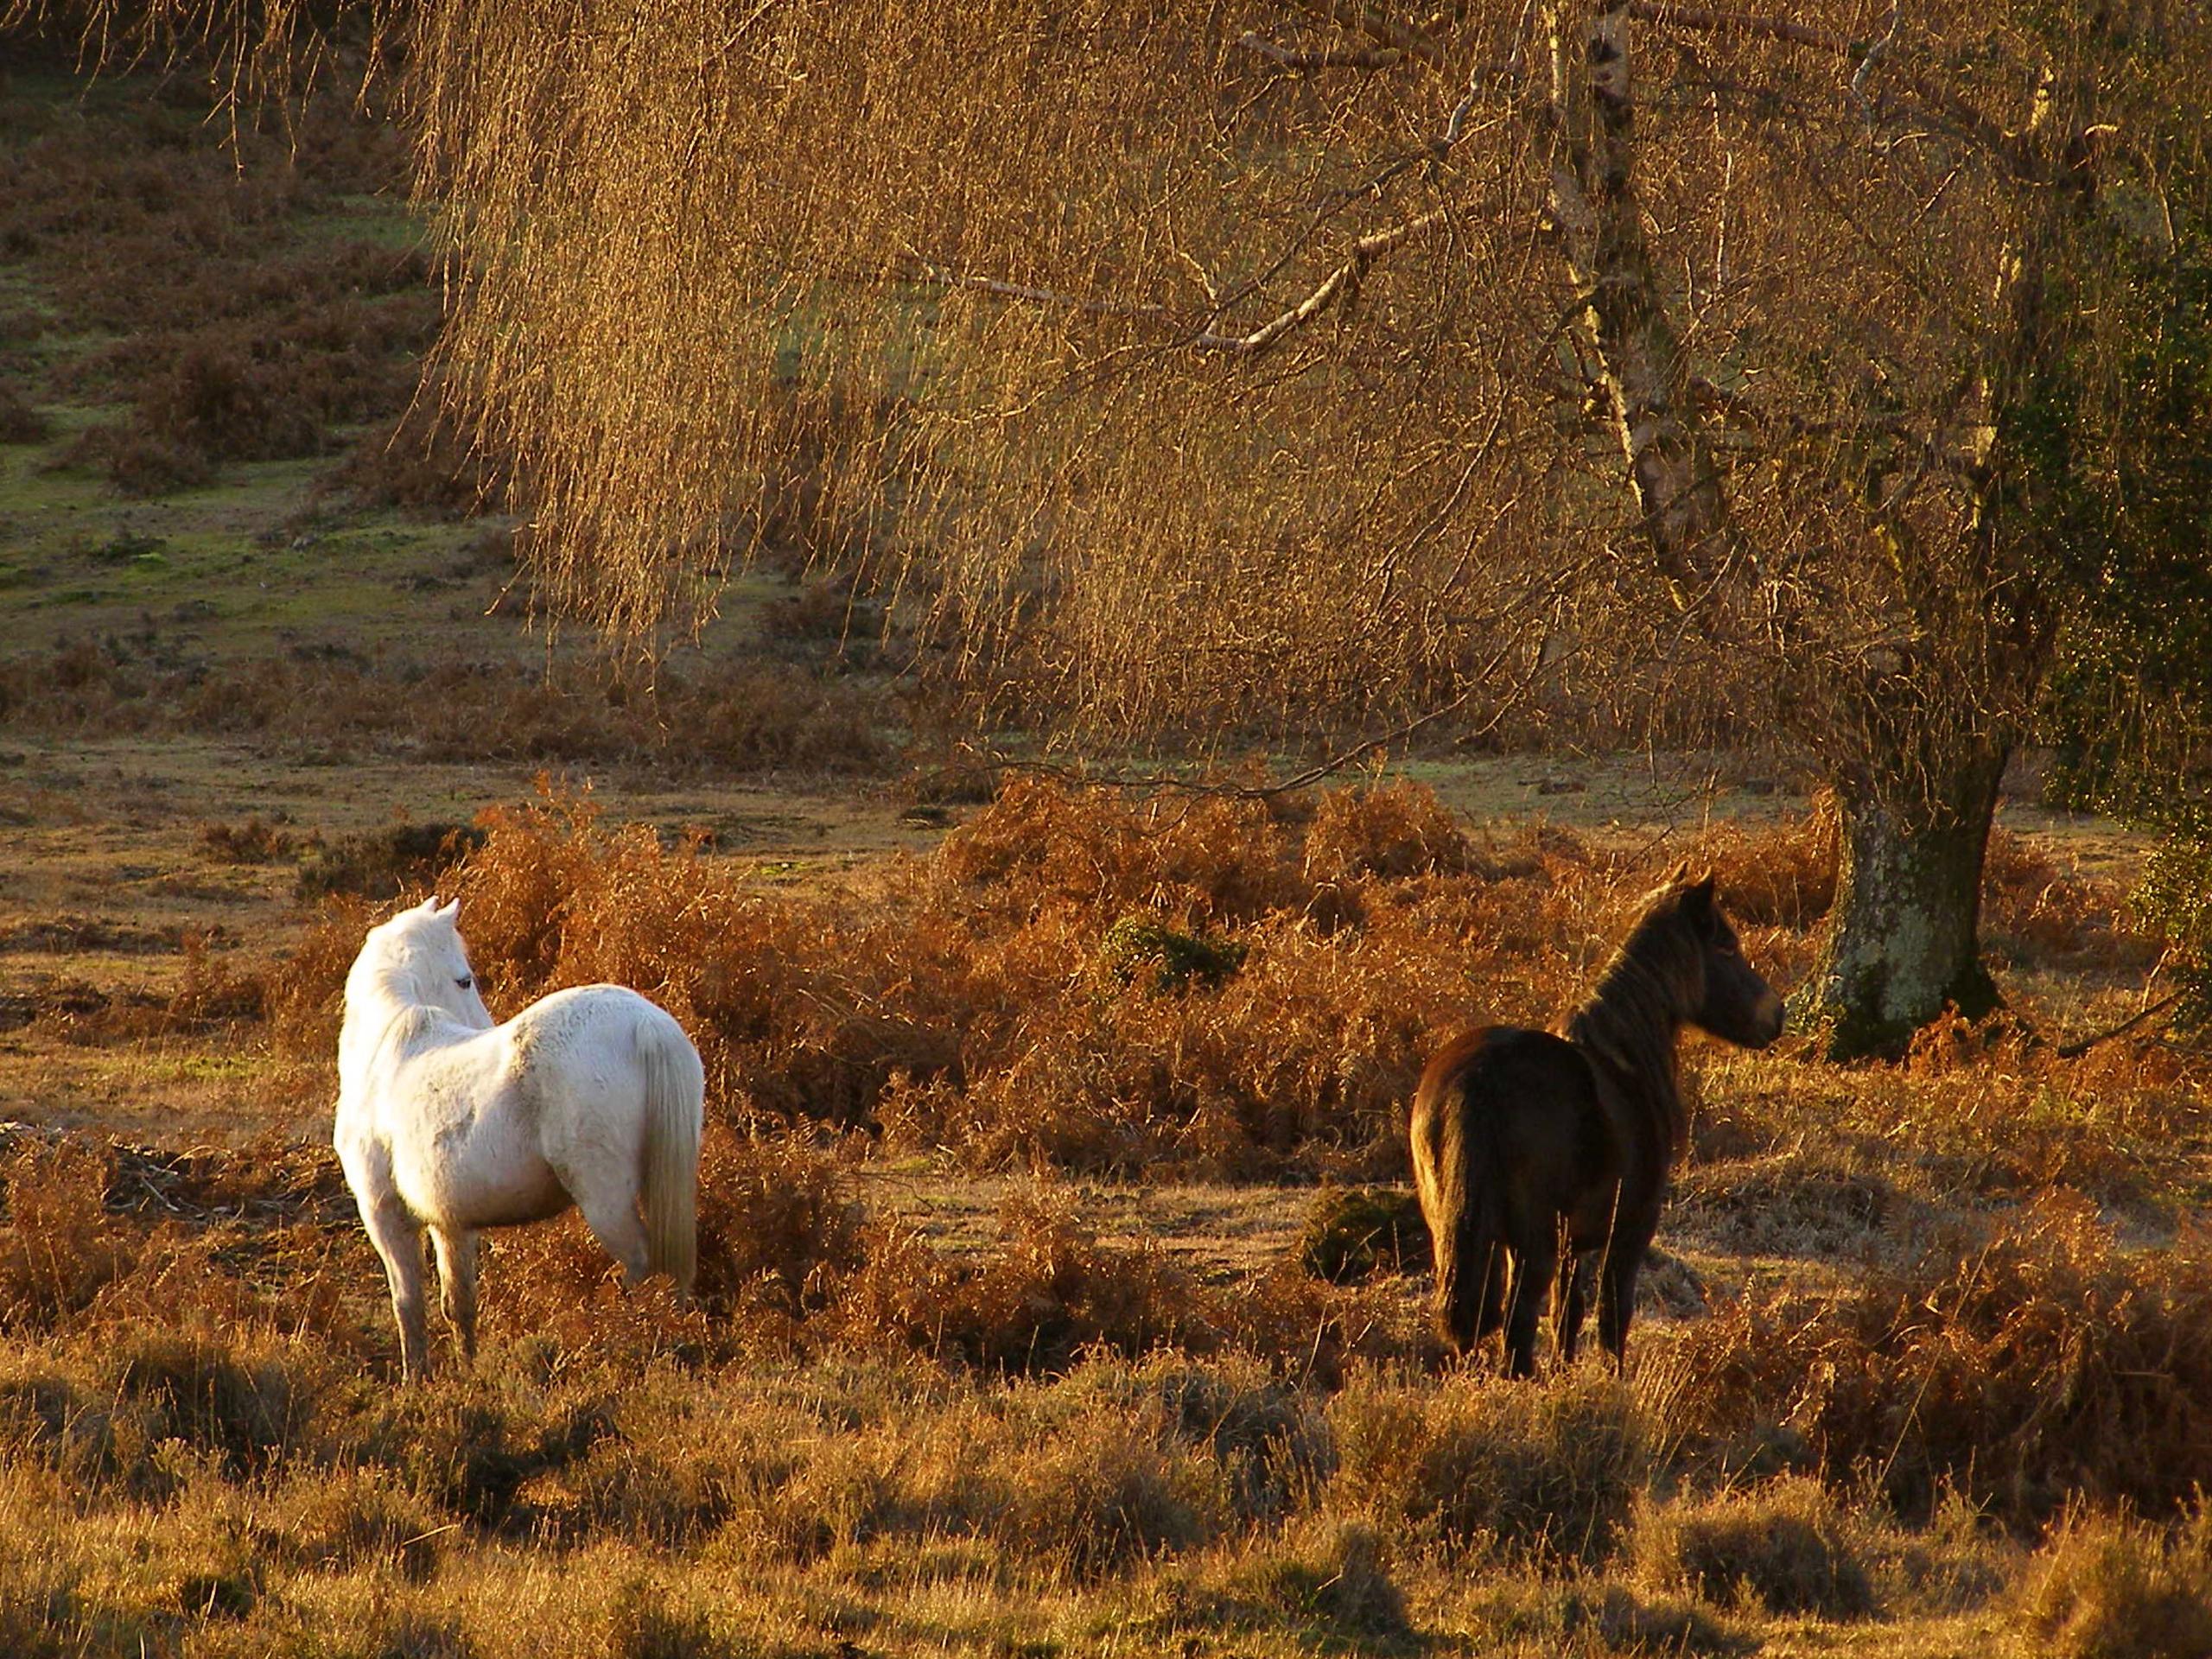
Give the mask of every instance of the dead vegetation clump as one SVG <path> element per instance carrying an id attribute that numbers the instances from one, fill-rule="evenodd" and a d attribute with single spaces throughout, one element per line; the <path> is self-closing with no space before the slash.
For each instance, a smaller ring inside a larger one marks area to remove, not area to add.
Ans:
<path id="1" fill-rule="evenodd" d="M 2157 961 L 2160 947 L 2152 932 L 2130 915 L 2126 891 L 2111 880 L 2059 868 L 2048 854 L 2003 828 L 1993 830 L 1985 865 L 1984 941 L 2000 961 L 2030 962 L 2047 969 L 2076 972 L 2145 972 Z"/>
<path id="2" fill-rule="evenodd" d="M 1840 856 L 1840 814 L 1834 793 L 1824 790 L 1815 795 L 1808 810 L 1793 820 L 1754 827 L 1732 823 L 1713 824 L 1693 843 L 1687 855 L 1694 868 L 1711 870 L 1717 877 L 1730 914 L 1740 925 L 1803 931 L 1824 919 L 1834 902 Z"/>
<path id="3" fill-rule="evenodd" d="M 207 823 L 201 826 L 198 841 L 201 853 L 215 861 L 229 864 L 264 864 L 292 857 L 298 847 L 298 838 L 279 823 L 265 823 L 257 813 L 241 823 Z"/>
<path id="4" fill-rule="evenodd" d="M 405 876 L 406 891 L 462 897 L 467 937 L 495 1007 L 507 1012 L 559 987 L 605 980 L 634 985 L 671 1009 L 702 1047 L 715 1116 L 728 1122 L 861 1129 L 889 1148 L 950 1150 L 969 1166 L 1268 1179 L 1292 1173 L 1355 1183 L 1404 1179 L 1403 1110 L 1422 1063 L 1450 1031 L 1489 1019 L 1548 1025 L 1566 1011 L 1672 860 L 1605 854 L 1554 828 L 1476 855 L 1403 793 L 1352 804 L 1214 798 L 1140 805 L 1022 778 L 949 835 L 933 857 L 887 866 L 867 893 L 766 892 L 697 842 L 605 826 L 588 798 L 556 796 L 486 816 L 456 866 Z M 1947 1192 L 2019 1192 L 2060 1181 L 2117 1198 L 2148 1191 L 2189 1099 L 2185 1061 L 2116 1046 L 2064 1060 L 2015 1016 L 1936 1049 L 1929 1035 L 1905 1065 L 1842 1072 L 1717 1054 L 1704 1069 L 1724 1080 L 1693 1113 L 1699 1159 L 1724 1166 L 1797 1141 L 1808 1191 L 1775 1202 L 1870 1230 Z M 283 1039 L 314 1052 L 365 916 L 350 909 L 315 930 L 271 995 Z M 1801 1177 L 1777 1166 L 1741 1187 L 1716 1169 L 1709 1197 L 1775 1232 L 1768 1197 Z M 1783 986 L 1814 937 L 1780 925 L 1745 929 L 1748 950 Z M 1819 839 L 1818 812 L 1770 833 L 1783 850 Z M 1914 1156 L 1895 1169 L 1897 1137 L 1910 1134 Z"/>

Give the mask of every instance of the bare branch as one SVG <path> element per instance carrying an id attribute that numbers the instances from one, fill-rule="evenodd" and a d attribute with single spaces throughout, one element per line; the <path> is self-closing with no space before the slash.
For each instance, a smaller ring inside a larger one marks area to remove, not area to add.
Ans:
<path id="1" fill-rule="evenodd" d="M 1089 315 L 1126 317 L 1173 323 L 1177 315 L 1166 306 L 1083 296 L 1034 286 L 948 270 L 941 267 L 926 264 L 902 279 L 942 287 L 965 289 L 1037 304 L 1061 307 Z"/>
<path id="2" fill-rule="evenodd" d="M 1308 71 L 1333 68 L 1379 69 L 1403 63 L 1408 55 L 1405 49 L 1393 46 L 1359 49 L 1298 50 L 1271 41 L 1254 32 L 1246 32 L 1236 42 L 1239 47 L 1267 58 L 1287 71 Z"/>
<path id="3" fill-rule="evenodd" d="M 1423 30 L 1390 16 L 1377 7 L 1351 0 L 1296 0 L 1301 8 L 1374 41 L 1379 46 L 1398 50 L 1439 70 L 1446 66 L 1447 54 L 1443 46 Z"/>
<path id="4" fill-rule="evenodd" d="M 1255 330 L 1238 335 L 1205 330 L 1192 334 L 1185 343 L 1196 350 L 1249 357 L 1263 354 L 1289 334 L 1352 297 L 1375 261 L 1451 217 L 1451 209 L 1440 208 L 1400 225 L 1357 238 L 1344 262 L 1302 300 Z M 1165 306 L 1092 298 L 925 265 L 907 279 L 1032 303 L 1063 307 L 1089 315 L 1124 317 L 1167 325 L 1180 325 L 1179 315 Z"/>
<path id="5" fill-rule="evenodd" d="M 1640 21 L 1723 35 L 1756 35 L 1839 54 L 1848 54 L 1854 44 L 1850 37 L 1831 31 L 1781 19 L 1676 3 L 1672 0 L 1630 0 L 1628 14 Z"/>
<path id="6" fill-rule="evenodd" d="M 1850 82 L 1850 95 L 1864 113 L 1872 110 L 1866 88 L 1872 72 L 1893 48 L 1901 19 L 1894 8 L 1884 35 L 1867 43 L 1839 33 L 1781 19 L 1677 3 L 1673 0 L 1629 0 L 1629 16 L 1654 24 L 1728 35 L 1759 35 L 1842 56 L 1862 55 Z M 1976 141 L 2026 179 L 2044 178 L 2050 169 L 2022 135 L 2012 133 L 1950 88 L 1921 78 L 1904 83 L 1909 100 L 1899 100 L 1893 107 L 1952 127 Z"/>
<path id="7" fill-rule="evenodd" d="M 1257 329 L 1243 335 L 1224 335 L 1210 332 L 1198 334 L 1189 342 L 1198 349 L 1249 356 L 1263 353 L 1287 334 L 1353 295 L 1376 259 L 1451 217 L 1451 209 L 1437 209 L 1399 226 L 1364 236 L 1354 243 L 1349 257 L 1303 300 Z"/>
<path id="8" fill-rule="evenodd" d="M 1146 791 L 1165 791 L 1252 800 L 1271 799 L 1313 786 L 1367 757 L 1408 738 L 1465 707 L 1522 642 L 1524 635 L 1516 634 L 1500 645 L 1466 686 L 1446 702 L 1411 718 L 1387 732 L 1360 741 L 1276 783 L 1260 785 L 1232 785 L 1194 781 L 1170 773 L 1101 775 L 1045 761 L 1018 760 L 994 751 L 988 762 L 994 769 L 1044 776 L 1093 787 Z M 1529 671 L 1516 677 L 1486 720 L 1464 734 L 1461 741 L 1489 734 L 1531 694 L 1546 664 L 1545 653 L 1552 632 L 1546 620 L 1538 626 Z"/>
<path id="9" fill-rule="evenodd" d="M 1867 49 L 1852 77 L 1849 90 L 1853 102 L 1860 111 L 1863 118 L 1871 123 L 1873 118 L 1872 109 L 1866 95 L 1866 86 L 1872 72 L 1894 46 L 1902 24 L 1902 0 L 1892 0 L 1888 24 L 1884 33 Z"/>

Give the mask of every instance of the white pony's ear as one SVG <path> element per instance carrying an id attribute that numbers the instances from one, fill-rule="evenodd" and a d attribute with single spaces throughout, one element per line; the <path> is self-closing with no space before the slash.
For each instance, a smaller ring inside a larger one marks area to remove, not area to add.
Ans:
<path id="1" fill-rule="evenodd" d="M 460 900 L 456 897 L 435 910 L 434 913 L 441 918 L 449 921 L 455 921 L 460 907 Z"/>
<path id="2" fill-rule="evenodd" d="M 435 915 L 440 912 L 441 901 L 437 894 L 434 893 L 416 907 L 428 914 Z"/>

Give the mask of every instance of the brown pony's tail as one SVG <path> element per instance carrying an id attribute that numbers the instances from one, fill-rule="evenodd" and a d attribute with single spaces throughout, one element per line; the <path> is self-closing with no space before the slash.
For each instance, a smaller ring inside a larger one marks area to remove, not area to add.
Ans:
<path id="1" fill-rule="evenodd" d="M 1434 1272 L 1436 1319 L 1440 1334 L 1451 1349 L 1463 1352 L 1472 1347 L 1496 1321 L 1494 1305 L 1485 1319 L 1485 1304 L 1497 1301 L 1492 1251 L 1503 1230 L 1493 1148 L 1477 1143 L 1485 1132 L 1473 1119 L 1459 1073 L 1475 1040 L 1471 1037 L 1453 1045 L 1432 1060 L 1416 1095 L 1414 1160 L 1425 1218 L 1431 1229 Z"/>
<path id="2" fill-rule="evenodd" d="M 1468 1116 L 1463 1107 L 1453 1114 L 1459 1132 L 1446 1136 L 1446 1157 L 1452 1167 L 1446 1184 L 1458 1201 L 1449 1207 L 1449 1232 L 1438 1255 L 1438 1318 L 1441 1335 L 1455 1351 L 1465 1352 L 1497 1325 L 1503 1271 L 1499 1242 L 1503 1238 L 1503 1217 L 1497 1185 L 1497 1160 L 1485 1147 L 1470 1144 Z"/>

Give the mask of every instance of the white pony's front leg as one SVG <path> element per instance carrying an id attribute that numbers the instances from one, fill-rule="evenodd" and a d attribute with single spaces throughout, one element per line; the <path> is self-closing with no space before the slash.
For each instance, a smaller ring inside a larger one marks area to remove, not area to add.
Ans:
<path id="1" fill-rule="evenodd" d="M 476 1351 L 476 1337 L 479 1235 L 473 1230 L 432 1226 L 431 1230 L 440 1280 L 442 1305 L 446 1319 L 456 1334 L 464 1359 L 473 1363 Z"/>
<path id="2" fill-rule="evenodd" d="M 353 1187 L 363 1224 L 385 1267 L 401 1341 L 404 1378 L 411 1382 L 427 1374 L 429 1360 L 424 1294 L 424 1263 L 421 1226 L 388 1182 L 373 1180 L 365 1168 L 358 1173 L 347 1159 L 349 1181 Z"/>

